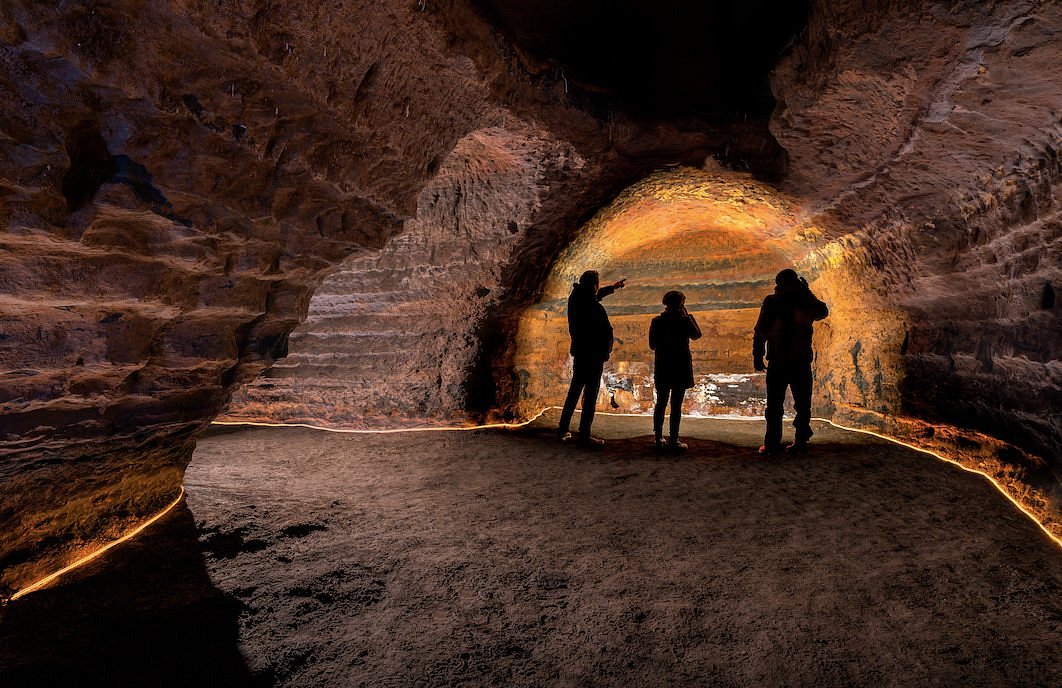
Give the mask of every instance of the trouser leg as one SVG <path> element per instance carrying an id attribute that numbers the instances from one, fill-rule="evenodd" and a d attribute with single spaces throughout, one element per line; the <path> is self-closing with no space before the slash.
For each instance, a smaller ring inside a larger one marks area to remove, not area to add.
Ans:
<path id="1" fill-rule="evenodd" d="M 795 367 L 792 373 L 790 383 L 794 401 L 795 417 L 793 424 L 795 431 L 795 442 L 800 443 L 807 442 L 813 434 L 810 423 L 811 413 L 812 375 L 810 363 Z"/>
<path id="2" fill-rule="evenodd" d="M 662 437 L 665 412 L 669 396 L 669 389 L 664 386 L 656 385 L 656 398 L 653 419 L 654 434 L 657 439 L 661 439 Z"/>
<path id="3" fill-rule="evenodd" d="M 589 437 L 596 409 L 596 403 L 601 381 L 604 361 L 601 361 L 585 366 L 585 370 L 583 399 L 579 429 L 579 435 L 583 438 Z"/>
<path id="4" fill-rule="evenodd" d="M 776 449 L 781 446 L 783 412 L 785 393 L 789 383 L 788 369 L 778 364 L 769 366 L 766 375 L 767 397 L 767 405 L 765 413 L 766 427 L 764 445 L 768 450 Z"/>
<path id="5" fill-rule="evenodd" d="M 672 442 L 677 442 L 679 438 L 679 430 L 682 417 L 682 407 L 685 389 L 681 387 L 671 388 L 670 431 L 670 438 Z"/>
<path id="6" fill-rule="evenodd" d="M 579 367 L 573 368 L 573 376 L 563 406 L 558 430 L 558 434 L 562 435 L 569 431 L 570 423 L 576 407 L 579 397 L 583 390 L 584 382 L 581 378 Z"/>

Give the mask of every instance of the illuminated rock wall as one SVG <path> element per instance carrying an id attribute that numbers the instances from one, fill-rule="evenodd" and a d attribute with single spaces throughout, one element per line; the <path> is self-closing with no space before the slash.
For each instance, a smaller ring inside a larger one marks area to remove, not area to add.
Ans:
<path id="1" fill-rule="evenodd" d="M 687 396 L 687 413 L 759 415 L 764 408 L 763 376 L 752 371 L 751 334 L 762 298 L 773 290 L 775 273 L 798 262 L 807 245 L 802 245 L 797 205 L 774 190 L 745 176 L 719 170 L 712 173 L 689 168 L 657 174 L 633 186 L 591 220 L 559 258 L 547 280 L 543 297 L 520 321 L 513 364 L 520 383 L 518 399 L 524 414 L 563 401 L 571 373 L 565 303 L 573 285 L 585 269 L 599 269 L 603 285 L 624 277 L 629 285 L 603 300 L 615 331 L 615 344 L 598 402 L 600 410 L 643 413 L 652 409 L 654 395 L 652 378 L 653 356 L 646 337 L 651 319 L 660 313 L 663 293 L 676 288 L 686 293 L 688 310 L 696 316 L 704 336 L 691 344 L 696 385 Z"/>
<path id="2" fill-rule="evenodd" d="M 468 157 L 483 156 L 481 171 L 520 167 L 493 158 L 542 154 L 535 166 L 569 194 L 537 201 L 537 218 L 554 229 L 521 234 L 520 251 L 544 250 L 573 228 L 564 219 L 661 161 L 703 159 L 709 135 L 614 117 L 615 130 L 566 102 L 563 83 L 548 76 L 532 78 L 503 53 L 497 35 L 463 2 L 419 4 L 346 1 L 327 3 L 132 3 L 119 0 L 51 5 L 15 0 L 0 7 L 0 322 L 0 597 L 122 531 L 174 497 L 198 433 L 225 406 L 234 390 L 288 353 L 287 335 L 306 314 L 312 292 L 335 265 L 378 253 L 418 211 L 424 189 L 460 140 Z M 507 236 L 510 218 L 522 223 L 531 207 L 521 198 L 492 227 Z M 446 261 L 442 253 L 417 257 L 424 266 Z M 440 359 L 424 340 L 423 359 Z"/>
<path id="3" fill-rule="evenodd" d="M 571 92 L 561 71 L 538 64 L 533 76 L 507 44 L 463 2 L 132 2 L 120 0 L 52 5 L 14 0 L 0 4 L 0 481 L 0 596 L 124 529 L 174 496 L 196 436 L 238 388 L 290 352 L 293 363 L 244 394 L 232 415 L 304 419 L 331 407 L 336 422 L 419 422 L 485 413 L 513 416 L 538 392 L 517 372 L 519 322 L 526 308 L 559 298 L 571 275 L 546 279 L 585 222 L 624 188 L 666 164 L 699 165 L 710 153 L 736 168 L 778 172 L 776 138 L 790 161 L 778 191 L 792 209 L 801 248 L 778 247 L 802 269 L 818 268 L 815 289 L 847 314 L 820 328 L 819 402 L 843 418 L 884 427 L 913 427 L 927 435 L 943 422 L 1009 441 L 1018 449 L 978 439 L 975 450 L 1055 505 L 1062 444 L 1059 289 L 1062 283 L 1059 95 L 1062 7 L 1056 2 L 814 2 L 808 27 L 774 72 L 773 140 L 757 121 L 708 122 L 684 117 L 632 120 L 602 94 Z M 629 372 L 645 354 L 637 335 L 664 285 L 632 270 L 630 283 L 652 285 L 615 302 L 620 331 Z M 724 324 L 711 341 L 738 342 L 745 294 L 728 277 L 722 290 L 690 285 L 708 320 Z M 742 355 L 738 343 L 706 351 L 699 365 L 726 374 Z M 542 369 L 557 371 L 555 336 L 541 353 Z M 313 290 L 339 264 L 341 268 L 311 310 Z M 767 274 L 744 267 L 757 300 Z M 287 336 L 310 309 L 314 321 L 289 344 Z M 723 265 L 710 261 L 697 271 L 717 275 Z M 693 273 L 686 255 L 675 274 Z M 444 285 L 426 289 L 422 275 Z"/>
<path id="4" fill-rule="evenodd" d="M 1055 465 L 1038 478 L 1058 486 L 1058 461 L 1062 453 L 1062 390 L 1058 365 L 1062 316 L 1050 297 L 1062 276 L 1059 185 L 1062 181 L 1059 76 L 1062 48 L 1057 38 L 1062 22 L 1062 6 L 1047 2 L 925 4 L 920 13 L 901 3 L 878 2 L 868 11 L 822 1 L 815 4 L 808 35 L 778 67 L 773 81 L 778 101 L 771 129 L 790 155 L 790 172 L 784 188 L 802 198 L 824 229 L 825 248 L 847 266 L 835 290 L 846 291 L 856 284 L 894 312 L 906 331 L 901 338 L 877 332 L 873 323 L 833 333 L 837 375 L 846 392 L 836 400 L 841 413 L 863 418 L 865 409 L 898 413 L 975 429 L 1007 440 Z M 903 372 L 898 390 L 875 389 L 878 360 L 886 370 L 899 363 Z"/>
<path id="5" fill-rule="evenodd" d="M 417 216 L 406 222 L 403 233 L 374 255 L 351 259 L 329 276 L 315 293 L 306 321 L 290 338 L 290 355 L 236 394 L 224 418 L 297 421 L 350 426 L 448 422 L 466 422 L 466 376 L 479 350 L 471 329 L 504 299 L 498 287 L 506 280 L 503 272 L 539 215 L 550 183 L 578 173 L 587 162 L 569 145 L 529 131 L 513 131 L 512 125 L 476 131 L 461 139 L 418 198 Z"/>

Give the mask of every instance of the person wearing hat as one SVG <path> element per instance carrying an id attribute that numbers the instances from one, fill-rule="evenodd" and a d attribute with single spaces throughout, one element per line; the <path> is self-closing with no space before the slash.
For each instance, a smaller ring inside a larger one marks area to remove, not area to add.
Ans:
<path id="1" fill-rule="evenodd" d="M 689 447 L 679 439 L 683 398 L 686 390 L 693 386 L 692 356 L 690 350 L 690 341 L 698 339 L 703 335 L 696 320 L 685 308 L 685 295 L 679 291 L 667 291 L 661 300 L 666 310 L 651 321 L 649 333 L 649 347 L 655 352 L 654 371 L 654 380 L 656 391 L 656 401 L 654 409 L 654 433 L 657 448 L 681 451 Z M 668 441 L 665 446 L 663 438 L 663 426 L 665 410 L 670 399 L 671 409 Z"/>

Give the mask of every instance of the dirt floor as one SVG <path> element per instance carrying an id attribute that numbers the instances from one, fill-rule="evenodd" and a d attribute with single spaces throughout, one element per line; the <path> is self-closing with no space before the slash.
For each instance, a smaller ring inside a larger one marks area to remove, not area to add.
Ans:
<path id="1" fill-rule="evenodd" d="M 602 417 L 594 428 L 610 441 L 601 452 L 582 450 L 554 441 L 549 418 L 521 431 L 337 434 L 304 429 L 260 429 L 220 432 L 201 441 L 186 477 L 187 508 L 127 549 L 56 587 L 8 606 L 0 626 L 0 662 L 11 662 L 3 685 L 30 685 L 49 651 L 47 639 L 100 579 L 112 586 L 92 599 L 126 598 L 124 586 L 180 542 L 182 555 L 157 585 L 186 587 L 137 603 L 141 618 L 165 613 L 174 636 L 190 632 L 199 618 L 205 636 L 159 659 L 178 678 L 188 654 L 206 653 L 190 685 L 218 661 L 224 685 L 347 686 L 1056 686 L 1062 676 L 1062 551 L 981 477 L 873 438 L 817 426 L 814 453 L 797 457 L 755 456 L 763 425 L 743 421 L 686 420 L 691 451 L 675 456 L 653 451 L 644 418 Z M 147 642 L 145 630 L 134 628 L 109 644 Z M 134 553 L 149 545 L 156 557 L 136 563 Z M 83 610 L 72 617 L 86 630 L 94 626 Z"/>

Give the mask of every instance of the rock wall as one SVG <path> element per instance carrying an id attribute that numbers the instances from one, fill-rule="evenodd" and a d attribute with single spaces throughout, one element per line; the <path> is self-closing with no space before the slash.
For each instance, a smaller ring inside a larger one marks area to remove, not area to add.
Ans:
<path id="1" fill-rule="evenodd" d="M 173 498 L 196 436 L 227 402 L 233 390 L 288 353 L 287 335 L 306 314 L 311 294 L 332 266 L 382 248 L 416 212 L 420 194 L 458 142 L 479 131 L 513 131 L 518 148 L 524 131 L 556 142 L 557 151 L 575 146 L 587 163 L 559 181 L 571 181 L 569 203 L 542 203 L 545 221 L 560 221 L 575 208 L 663 159 L 703 156 L 706 134 L 616 120 L 612 136 L 602 122 L 568 103 L 560 80 L 528 77 L 504 52 L 494 33 L 463 3 L 344 3 L 67 2 L 56 8 L 18 0 L 0 6 L 0 243 L 0 596 L 74 558 Z M 552 235 L 525 238 L 525 246 L 552 246 Z"/>
<path id="2" fill-rule="evenodd" d="M 579 174 L 587 161 L 567 142 L 554 140 L 545 132 L 510 126 L 476 130 L 460 140 L 419 196 L 416 215 L 405 223 L 404 231 L 376 254 L 348 260 L 325 280 L 314 295 L 306 322 L 291 336 L 290 355 L 235 395 L 224 419 L 282 420 L 355 426 L 467 421 L 467 372 L 473 367 L 480 347 L 471 330 L 507 298 L 499 289 L 504 280 L 502 271 L 542 210 L 542 198 L 550 192 L 550 185 Z"/>
<path id="3" fill-rule="evenodd" d="M 0 597 L 90 548 L 173 498 L 197 435 L 235 391 L 291 351 L 291 364 L 244 393 L 231 415 L 298 418 L 343 404 L 356 415 L 394 405 L 402 422 L 472 413 L 515 414 L 521 385 L 513 367 L 518 319 L 544 293 L 546 276 L 582 224 L 624 188 L 664 164 L 698 164 L 710 154 L 732 167 L 778 174 L 783 152 L 790 162 L 780 190 L 801 201 L 808 255 L 832 269 L 817 285 L 828 300 L 863 292 L 864 321 L 902 324 L 867 328 L 856 315 L 825 330 L 821 356 L 833 369 L 821 392 L 839 416 L 874 424 L 916 415 L 924 433 L 945 422 L 1007 440 L 1000 466 L 1016 466 L 1015 479 L 1054 495 L 1062 446 L 1059 290 L 1059 77 L 1062 7 L 1050 1 L 813 3 L 807 29 L 778 66 L 771 82 L 778 102 L 767 133 L 763 121 L 628 118 L 603 95 L 571 87 L 559 69 L 527 69 L 512 47 L 463 1 L 291 3 L 103 0 L 52 5 L 15 0 L 0 5 L 0 509 Z M 314 307 L 311 325 L 288 342 L 320 282 L 341 264 Z M 357 381 L 337 390 L 336 376 Z"/>
<path id="4" fill-rule="evenodd" d="M 1025 472 L 1025 479 L 1058 497 L 1062 433 L 1059 345 L 1062 315 L 1051 299 L 1062 275 L 1059 184 L 1062 180 L 1059 76 L 1062 9 L 1054 2 L 938 3 L 874 3 L 869 12 L 823 1 L 814 5 L 807 35 L 778 67 L 773 82 L 779 103 L 770 126 L 791 159 L 785 189 L 804 198 L 825 228 L 823 251 L 836 253 L 847 266 L 838 278 L 840 291 L 859 283 L 904 326 L 903 337 L 855 328 L 835 334 L 828 354 L 837 360 L 834 401 L 840 417 L 867 420 L 867 411 L 953 425 L 990 435 L 1016 445 L 1006 452 Z M 873 369 L 902 369 L 898 388 L 873 389 Z"/>

